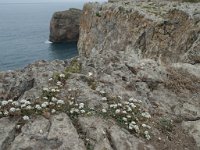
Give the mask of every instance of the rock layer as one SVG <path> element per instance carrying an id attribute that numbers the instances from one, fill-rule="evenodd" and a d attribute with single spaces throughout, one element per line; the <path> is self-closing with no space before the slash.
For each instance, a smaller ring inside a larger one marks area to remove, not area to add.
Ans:
<path id="1" fill-rule="evenodd" d="M 79 35 L 79 22 L 81 14 L 82 11 L 78 9 L 70 9 L 66 11 L 58 12 L 54 13 L 54 14 L 51 20 L 50 27 L 50 33 L 49 40 L 52 42 L 65 42 L 78 41 Z"/>

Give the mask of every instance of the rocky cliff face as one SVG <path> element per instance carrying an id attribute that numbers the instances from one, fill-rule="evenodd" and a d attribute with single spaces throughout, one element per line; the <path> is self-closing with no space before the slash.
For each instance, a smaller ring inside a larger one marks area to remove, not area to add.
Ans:
<path id="1" fill-rule="evenodd" d="M 123 2 L 106 3 L 101 5 L 97 3 L 89 3 L 85 5 L 80 23 L 80 36 L 78 45 L 80 56 L 71 60 L 50 62 L 40 61 L 28 66 L 20 71 L 0 72 L 0 97 L 1 101 L 0 114 L 0 149 L 31 149 L 35 150 L 42 149 L 57 149 L 84 150 L 88 149 L 101 150 L 139 150 L 143 149 L 148 150 L 177 149 L 196 150 L 200 149 L 200 130 L 199 126 L 200 114 L 200 68 L 198 55 L 199 49 L 199 32 L 200 8 L 199 4 L 158 2 L 160 3 L 127 1 Z"/>
<path id="2" fill-rule="evenodd" d="M 78 9 L 70 9 L 66 11 L 58 12 L 54 13 L 54 14 L 51 20 L 50 25 L 50 33 L 49 40 L 52 42 L 63 42 L 78 41 L 79 33 L 79 22 L 81 14 L 82 11 Z"/>

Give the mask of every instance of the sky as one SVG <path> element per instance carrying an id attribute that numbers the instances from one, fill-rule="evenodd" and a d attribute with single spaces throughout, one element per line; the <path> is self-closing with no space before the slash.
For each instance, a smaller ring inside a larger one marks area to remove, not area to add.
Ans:
<path id="1" fill-rule="evenodd" d="M 103 2 L 108 0 L 0 0 L 0 3 L 33 3 L 48 2 L 85 2 L 94 1 Z"/>

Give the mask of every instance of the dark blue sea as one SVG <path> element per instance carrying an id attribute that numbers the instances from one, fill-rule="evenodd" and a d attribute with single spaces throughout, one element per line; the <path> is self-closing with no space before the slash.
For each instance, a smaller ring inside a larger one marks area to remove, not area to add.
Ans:
<path id="1" fill-rule="evenodd" d="M 60 59 L 62 60 L 74 57 L 78 54 L 77 49 L 76 43 L 56 44 L 52 44 L 48 42 L 49 30 L 49 25 L 52 14 L 56 11 L 66 10 L 70 8 L 82 8 L 83 4 L 81 3 L 11 3 L 13 4 L 5 3 L 0 3 L 0 71 L 9 70 L 13 70 L 20 69 L 33 62 L 41 59 L 46 60 L 51 60 Z"/>

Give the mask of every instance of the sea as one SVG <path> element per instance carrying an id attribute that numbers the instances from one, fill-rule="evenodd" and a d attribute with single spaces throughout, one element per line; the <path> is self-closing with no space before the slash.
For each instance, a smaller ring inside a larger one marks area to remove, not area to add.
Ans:
<path id="1" fill-rule="evenodd" d="M 82 8 L 84 3 L 72 2 L 68 2 L 62 3 L 52 2 L 50 3 L 0 3 L 0 71 L 21 69 L 27 65 L 34 62 L 38 60 L 47 60 L 49 61 L 57 59 L 63 60 L 68 59 L 74 57 L 78 55 L 77 46 L 76 42 L 57 44 L 53 44 L 48 41 L 49 33 L 49 26 L 51 18 L 54 12 L 59 11 L 66 10 L 70 8 Z"/>

